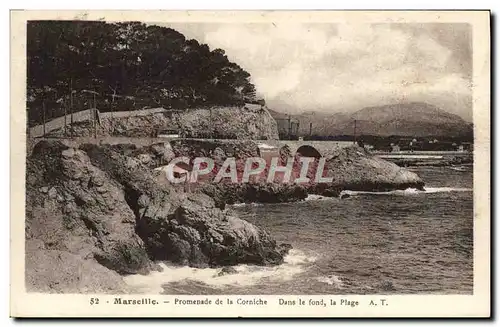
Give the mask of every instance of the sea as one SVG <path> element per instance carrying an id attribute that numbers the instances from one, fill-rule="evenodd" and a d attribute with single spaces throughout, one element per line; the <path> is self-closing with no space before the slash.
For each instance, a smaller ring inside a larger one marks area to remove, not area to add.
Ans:
<path id="1" fill-rule="evenodd" d="M 132 275 L 124 278 L 134 293 L 179 295 L 226 294 L 235 295 L 282 294 L 473 294 L 473 175 L 472 166 L 428 167 L 408 168 L 420 176 L 426 183 L 425 192 L 414 189 L 386 192 L 346 192 L 351 196 L 340 199 L 311 195 L 304 201 L 290 203 L 264 204 L 255 203 L 234 205 L 231 209 L 240 217 L 266 230 L 280 243 L 290 243 L 293 247 L 281 265 L 268 267 L 245 265 L 235 266 L 236 273 L 219 276 L 220 269 L 181 267 L 165 263 L 160 263 L 163 270 L 145 275 Z"/>

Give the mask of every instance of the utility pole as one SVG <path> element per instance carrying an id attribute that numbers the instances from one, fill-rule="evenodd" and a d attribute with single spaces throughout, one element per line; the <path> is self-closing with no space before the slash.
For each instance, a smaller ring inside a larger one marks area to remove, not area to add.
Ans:
<path id="1" fill-rule="evenodd" d="M 71 138 L 73 138 L 73 96 L 72 81 L 72 77 L 70 80 L 70 116 L 71 114 L 70 124 Z"/>
<path id="2" fill-rule="evenodd" d="M 96 101 L 96 97 L 95 88 L 93 91 L 93 108 L 94 126 L 94 138 L 97 138 L 97 114 Z"/>
<path id="3" fill-rule="evenodd" d="M 46 113 L 45 106 L 45 102 L 44 99 L 42 103 L 43 117 L 43 136 L 45 139 L 46 131 Z"/>
<path id="4" fill-rule="evenodd" d="M 94 111 L 93 111 L 91 99 L 88 99 L 90 120 L 91 124 L 91 135 L 94 135 L 95 137 L 95 118 Z"/>
<path id="5" fill-rule="evenodd" d="M 309 137 L 313 136 L 312 135 L 312 122 L 310 122 L 310 126 Z"/>
<path id="6" fill-rule="evenodd" d="M 64 117 L 64 135 L 66 134 L 67 128 L 67 105 L 66 98 L 65 100 L 63 96 Z"/>
<path id="7" fill-rule="evenodd" d="M 288 118 L 288 139 L 291 139 L 291 129 L 292 131 L 291 122 L 291 116 L 289 113 Z"/>
<path id="8" fill-rule="evenodd" d="M 54 106 L 57 106 L 58 102 L 59 104 L 58 99 L 58 95 L 57 90 L 58 89 L 54 90 Z M 56 117 L 59 113 L 59 109 L 61 109 L 56 107 L 57 109 Z"/>
<path id="9" fill-rule="evenodd" d="M 357 122 L 358 121 L 354 120 L 354 144 L 356 144 L 356 134 L 357 130 L 356 132 L 357 125 Z"/>

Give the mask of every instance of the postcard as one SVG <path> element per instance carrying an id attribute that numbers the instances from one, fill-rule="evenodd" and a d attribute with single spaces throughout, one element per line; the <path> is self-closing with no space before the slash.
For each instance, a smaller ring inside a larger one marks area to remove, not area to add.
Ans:
<path id="1" fill-rule="evenodd" d="M 56 11 L 12 10 L 11 15 L 11 317 L 490 317 L 490 11 Z"/>

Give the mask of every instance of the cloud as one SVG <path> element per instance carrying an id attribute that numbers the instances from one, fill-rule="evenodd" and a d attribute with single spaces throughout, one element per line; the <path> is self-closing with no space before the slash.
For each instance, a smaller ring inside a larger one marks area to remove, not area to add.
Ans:
<path id="1" fill-rule="evenodd" d="M 367 106 L 378 105 L 403 101 L 426 101 L 471 120 L 471 92 L 470 88 L 471 64 L 470 28 L 463 24 L 323 24 L 271 23 L 267 24 L 198 24 L 171 26 L 190 37 L 194 37 L 214 48 L 223 48 L 231 60 L 236 62 L 251 74 L 258 91 L 274 109 L 295 112 L 315 110 L 332 112 L 357 110 Z"/>

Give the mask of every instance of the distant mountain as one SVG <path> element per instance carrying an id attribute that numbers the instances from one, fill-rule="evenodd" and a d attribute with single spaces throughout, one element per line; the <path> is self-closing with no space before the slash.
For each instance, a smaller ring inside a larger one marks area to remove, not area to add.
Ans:
<path id="1" fill-rule="evenodd" d="M 299 121 L 299 135 L 309 135 L 310 122 L 312 125 L 312 133 L 320 136 L 337 135 L 354 135 L 354 121 L 356 121 L 356 135 L 367 135 L 388 136 L 392 135 L 421 137 L 426 136 L 446 136 L 451 137 L 465 135 L 472 132 L 472 125 L 457 115 L 452 114 L 430 104 L 417 102 L 370 107 L 364 108 L 352 114 L 338 113 L 329 114 L 316 112 L 305 113 L 291 116 L 292 119 Z M 278 120 L 289 115 L 274 111 L 270 114 Z"/>

